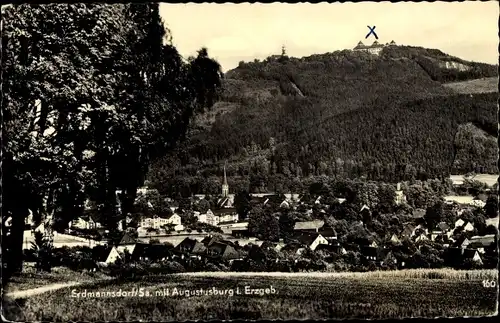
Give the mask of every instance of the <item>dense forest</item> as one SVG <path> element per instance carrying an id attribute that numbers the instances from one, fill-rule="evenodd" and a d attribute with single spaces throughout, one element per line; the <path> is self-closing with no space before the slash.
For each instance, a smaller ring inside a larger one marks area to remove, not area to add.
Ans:
<path id="1" fill-rule="evenodd" d="M 255 191 L 281 190 L 289 191 L 306 177 L 326 175 L 331 177 L 356 178 L 394 182 L 404 180 L 443 178 L 452 173 L 480 172 L 497 173 L 496 153 L 491 146 L 497 136 L 497 94 L 456 94 L 441 83 L 495 76 L 498 67 L 480 63 L 467 62 L 436 50 L 413 47 L 397 46 L 385 48 L 379 56 L 347 50 L 302 58 L 290 58 L 285 55 L 270 57 L 263 62 L 240 63 L 237 68 L 226 73 L 221 99 L 210 113 L 199 117 L 191 128 L 188 141 L 177 149 L 175 153 L 158 160 L 150 173 L 150 179 L 161 186 L 186 193 L 215 193 L 219 191 L 223 163 L 227 162 L 227 170 L 231 187 Z M 472 137 L 463 126 L 467 124 L 483 132 L 482 139 L 466 141 Z M 447 62 L 455 64 L 453 68 L 446 67 Z"/>

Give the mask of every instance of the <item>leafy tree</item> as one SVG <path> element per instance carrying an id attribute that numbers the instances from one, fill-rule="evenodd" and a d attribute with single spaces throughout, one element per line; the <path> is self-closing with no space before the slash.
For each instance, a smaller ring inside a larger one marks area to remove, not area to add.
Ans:
<path id="1" fill-rule="evenodd" d="M 122 214 L 130 214 L 138 187 L 143 184 L 150 160 L 161 156 L 183 138 L 193 114 L 210 106 L 216 98 L 221 76 L 219 64 L 209 58 L 205 49 L 189 63 L 185 63 L 168 40 L 164 45 L 164 39 L 168 36 L 159 16 L 158 4 L 51 4 L 47 5 L 12 5 L 3 12 L 2 52 L 4 123 L 2 160 L 5 171 L 4 185 L 13 197 L 23 196 L 26 202 L 16 202 L 17 198 L 6 198 L 5 212 L 13 215 L 13 236 L 2 252 L 8 264 L 7 277 L 13 272 L 20 270 L 21 261 L 11 256 L 22 246 L 22 228 L 28 211 L 45 216 L 54 213 L 63 225 L 82 212 L 83 201 L 88 197 L 96 201 L 103 216 L 104 225 L 113 232 L 122 215 L 117 212 L 115 191 L 119 188 L 123 191 Z"/>
<path id="2" fill-rule="evenodd" d="M 495 226 L 491 224 L 487 226 L 484 233 L 487 234 L 498 234 L 498 228 Z"/>
<path id="3" fill-rule="evenodd" d="M 4 81 L 4 114 L 3 161 L 10 175 L 4 183 L 18 196 L 23 196 L 29 202 L 19 206 L 14 202 L 5 205 L 6 209 L 13 214 L 16 230 L 12 248 L 18 250 L 22 235 L 19 228 L 29 207 L 36 215 L 51 213 L 58 208 L 62 210 L 58 216 L 81 214 L 84 195 L 84 183 L 91 184 L 98 180 L 91 161 L 97 150 L 97 146 L 88 143 L 93 141 L 97 143 L 101 141 L 91 124 L 93 119 L 100 122 L 102 130 L 111 126 L 114 107 L 121 99 L 114 94 L 114 86 L 122 80 L 123 74 L 115 70 L 121 63 L 103 64 L 99 60 L 110 61 L 110 57 L 117 56 L 127 45 L 123 38 L 133 25 L 126 23 L 123 6 L 84 5 L 66 5 L 52 4 L 40 6 L 16 5 L 4 9 L 2 42 L 3 56 L 2 65 Z M 20 262 L 14 262 L 11 269 L 15 271 L 20 269 Z M 89 55 L 93 50 L 102 55 Z"/>
<path id="4" fill-rule="evenodd" d="M 372 212 L 368 209 L 364 209 L 361 213 L 363 223 L 368 227 L 372 224 Z"/>
<path id="5" fill-rule="evenodd" d="M 192 204 L 190 199 L 188 198 L 182 198 L 178 200 L 179 204 L 178 206 L 179 210 L 186 211 L 190 210 Z"/>
<path id="6" fill-rule="evenodd" d="M 429 230 L 433 230 L 440 221 L 442 220 L 444 207 L 444 203 L 442 202 L 439 202 L 428 208 L 424 216 L 424 220 L 426 221 L 427 226 Z"/>
<path id="7" fill-rule="evenodd" d="M 309 188 L 309 194 L 313 195 L 311 196 L 329 195 L 329 186 L 322 182 L 314 182 L 316 183 L 312 183 Z"/>
<path id="8" fill-rule="evenodd" d="M 46 271 L 51 272 L 51 262 L 53 247 L 50 240 L 46 237 L 44 235 L 42 232 L 36 231 L 34 234 L 34 240 L 31 244 L 31 250 L 35 256 L 36 262 L 36 269 L 39 271 Z"/>
<path id="9" fill-rule="evenodd" d="M 484 209 L 485 213 L 488 218 L 493 218 L 498 216 L 498 197 L 493 196 L 489 196 L 484 207 Z"/>
<path id="10" fill-rule="evenodd" d="M 291 214 L 287 213 L 284 213 L 279 216 L 279 229 L 280 237 L 284 239 L 284 241 L 287 241 L 293 237 L 295 222 L 295 220 Z"/>
<path id="11" fill-rule="evenodd" d="M 395 196 L 396 198 L 394 186 L 393 187 L 389 185 L 380 185 L 377 192 L 378 194 L 378 201 L 379 201 L 376 207 L 381 213 L 391 213 L 394 209 L 396 205 L 395 204 Z"/>
<path id="12" fill-rule="evenodd" d="M 250 200 L 251 202 L 251 197 L 247 190 L 242 190 L 235 194 L 234 201 L 234 203 L 235 207 L 240 219 L 246 219 L 248 214 L 251 209 Z"/>
<path id="13" fill-rule="evenodd" d="M 436 203 L 436 195 L 430 187 L 424 185 L 414 184 L 416 185 L 411 185 L 408 189 L 406 193 L 408 202 L 412 207 L 426 209 Z"/>
<path id="14" fill-rule="evenodd" d="M 203 214 L 207 212 L 210 208 L 210 204 L 206 199 L 202 199 L 197 205 L 197 211 L 198 211 Z"/>
<path id="15" fill-rule="evenodd" d="M 367 205 L 370 209 L 374 209 L 379 203 L 378 194 L 378 188 L 376 184 L 372 183 L 358 183 L 355 188 L 356 192 L 355 202 L 358 206 Z"/>
<path id="16" fill-rule="evenodd" d="M 262 240 L 273 241 L 278 241 L 279 237 L 279 222 L 277 218 L 271 214 L 265 211 L 260 207 L 258 207 L 253 209 L 251 214 L 249 215 L 248 228 L 249 232 L 254 235 L 258 238 Z"/>
<path id="17" fill-rule="evenodd" d="M 450 225 L 453 226 L 457 219 L 456 211 L 454 210 L 453 206 L 447 205 L 443 205 L 443 209 L 442 216 L 441 220 Z"/>

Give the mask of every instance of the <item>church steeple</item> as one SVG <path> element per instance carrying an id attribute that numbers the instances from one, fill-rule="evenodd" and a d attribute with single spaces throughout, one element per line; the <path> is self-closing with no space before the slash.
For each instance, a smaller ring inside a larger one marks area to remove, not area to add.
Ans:
<path id="1" fill-rule="evenodd" d="M 227 197 L 229 192 L 229 189 L 227 181 L 226 172 L 226 167 L 224 164 L 224 178 L 222 186 L 222 195 L 223 197 Z"/>

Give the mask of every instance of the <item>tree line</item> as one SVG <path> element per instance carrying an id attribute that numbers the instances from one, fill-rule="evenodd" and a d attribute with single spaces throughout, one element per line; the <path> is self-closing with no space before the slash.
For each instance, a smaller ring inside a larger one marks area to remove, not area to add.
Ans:
<path id="1" fill-rule="evenodd" d="M 496 150 L 493 144 L 496 137 L 496 94 L 477 94 L 472 96 L 464 95 L 443 96 L 400 103 L 380 99 L 371 105 L 326 119 L 317 114 L 313 100 L 308 98 L 285 98 L 282 105 L 266 106 L 262 102 L 250 107 L 238 107 L 233 111 L 225 114 L 213 124 L 210 133 L 191 138 L 188 144 L 171 155 L 157 161 L 150 175 L 151 181 L 164 182 L 177 182 L 175 176 L 184 176 L 179 182 L 190 182 L 197 192 L 209 192 L 213 194 L 222 173 L 223 163 L 228 160 L 227 173 L 234 183 L 251 186 L 250 190 L 254 192 L 282 187 L 286 190 L 308 177 L 323 175 L 340 178 L 351 178 L 362 177 L 373 180 L 383 180 L 393 182 L 404 180 L 423 180 L 431 178 L 445 178 L 451 174 L 480 173 L 497 173 Z M 475 135 L 479 129 L 486 131 L 486 136 Z M 473 124 L 475 128 L 461 127 L 466 124 Z"/>

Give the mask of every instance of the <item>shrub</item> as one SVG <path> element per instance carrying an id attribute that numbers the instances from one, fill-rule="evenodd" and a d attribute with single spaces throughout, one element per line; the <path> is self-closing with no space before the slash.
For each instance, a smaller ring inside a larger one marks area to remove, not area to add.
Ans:
<path id="1" fill-rule="evenodd" d="M 174 273 L 178 273 L 185 272 L 186 271 L 184 266 L 178 262 L 174 261 L 170 261 L 166 262 L 165 266 L 168 270 L 170 272 Z"/>
<path id="2" fill-rule="evenodd" d="M 218 268 L 215 264 L 211 263 L 208 263 L 205 268 L 207 272 L 208 271 L 212 271 L 217 272 L 221 271 L 219 267 Z"/>

